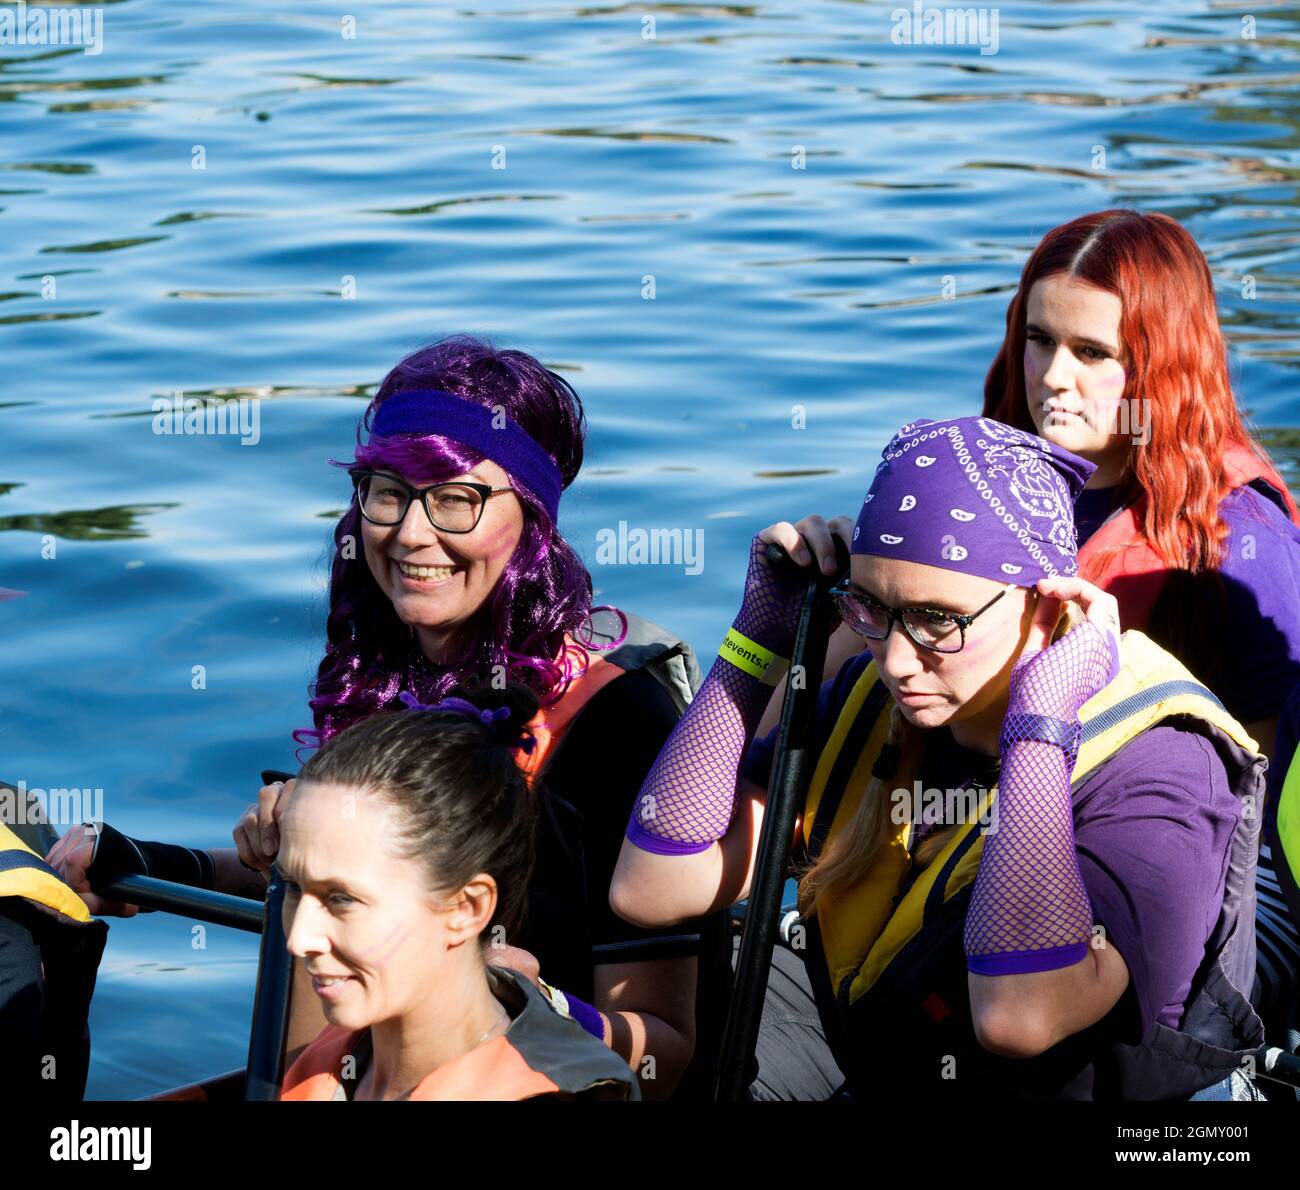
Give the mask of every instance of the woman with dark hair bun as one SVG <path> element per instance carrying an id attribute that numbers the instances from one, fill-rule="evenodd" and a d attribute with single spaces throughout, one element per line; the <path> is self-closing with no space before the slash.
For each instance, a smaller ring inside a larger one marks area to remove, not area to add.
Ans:
<path id="1" fill-rule="evenodd" d="M 307 750 L 408 696 L 432 704 L 460 685 L 518 683 L 532 691 L 540 705 L 528 724 L 536 745 L 516 757 L 542 810 L 527 920 L 518 933 L 494 939 L 496 959 L 549 980 L 569 1013 L 641 1072 L 647 1098 L 672 1094 L 693 1056 L 698 1026 L 712 1035 L 729 975 L 727 926 L 721 914 L 683 928 L 644 930 L 614 915 L 607 899 L 626 819 L 641 782 L 699 682 L 690 646 L 630 612 L 592 606 L 591 576 L 557 528 L 558 502 L 582 465 L 586 424 L 582 403 L 571 385 L 531 356 L 461 334 L 430 344 L 404 359 L 386 376 L 361 421 L 349 470 L 355 496 L 335 528 L 326 644 L 311 698 L 314 724 L 294 734 Z M 236 848 L 205 851 L 138 843 L 106 828 L 97 839 L 74 827 L 48 857 L 99 912 L 124 910 L 101 903 L 91 889 L 132 870 L 260 897 L 279 844 L 279 820 L 295 788 L 288 782 L 265 785 L 234 831 Z M 321 1023 L 301 974 L 296 981 L 289 1052 L 315 1034 Z M 708 1067 L 696 1064 L 690 1084 L 708 1085 Z"/>
<path id="2" fill-rule="evenodd" d="M 283 914 L 288 948 L 305 966 L 328 1023 L 288 1070 L 280 1097 L 285 1100 L 637 1099 L 636 1081 L 624 1061 L 555 1009 L 524 975 L 488 961 L 493 934 L 515 932 L 525 911 L 534 855 L 535 806 L 513 753 L 533 742 L 523 726 L 538 710 L 536 695 L 513 684 L 503 691 L 483 690 L 428 706 L 408 696 L 412 711 L 376 714 L 334 735 L 305 765 L 285 817 L 278 862 L 287 886 Z"/>

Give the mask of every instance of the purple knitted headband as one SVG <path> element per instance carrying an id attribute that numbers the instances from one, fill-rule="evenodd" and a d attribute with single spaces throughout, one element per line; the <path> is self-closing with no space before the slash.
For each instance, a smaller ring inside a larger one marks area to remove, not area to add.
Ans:
<path id="1" fill-rule="evenodd" d="M 1077 547 L 1073 506 L 1095 465 L 1043 439 L 988 418 L 967 417 L 942 421 L 921 420 L 904 426 L 887 445 L 854 530 L 851 553 L 904 559 L 1028 588 L 1044 577 L 1071 576 L 1077 572 Z"/>
<path id="2" fill-rule="evenodd" d="M 558 518 L 558 506 L 563 485 L 561 473 L 553 459 L 519 424 L 508 417 L 500 407 L 487 407 L 443 390 L 412 390 L 395 393 L 379 405 L 371 427 L 372 434 L 387 435 L 402 433 L 430 434 L 448 437 L 476 450 L 508 471 L 514 481 L 526 487 L 545 508 L 554 523 Z"/>

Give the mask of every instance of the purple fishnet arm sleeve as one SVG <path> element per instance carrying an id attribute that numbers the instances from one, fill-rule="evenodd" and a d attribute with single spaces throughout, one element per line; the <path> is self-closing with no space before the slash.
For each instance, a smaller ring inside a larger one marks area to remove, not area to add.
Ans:
<path id="1" fill-rule="evenodd" d="M 1093 924 L 1092 909 L 1077 861 L 1070 780 L 1079 745 L 1078 709 L 1113 678 L 1119 664 L 1115 638 L 1086 621 L 1052 646 L 1018 662 L 1012 673 L 1010 700 L 1001 735 L 1002 762 L 996 806 L 996 826 L 987 836 L 965 924 L 964 942 L 969 971 L 987 976 L 1051 970 L 1073 965 L 1086 956 Z"/>
<path id="2" fill-rule="evenodd" d="M 642 850 L 666 856 L 703 852 L 727 833 L 735 807 L 738 773 L 744 754 L 774 689 L 719 656 L 700 689 L 653 764 L 639 794 L 628 825 L 627 838 Z M 736 630 L 784 659 L 788 659 L 806 579 L 799 575 L 777 575 L 762 558 L 767 546 L 756 537 L 751 550 L 744 600 L 734 624 Z"/>

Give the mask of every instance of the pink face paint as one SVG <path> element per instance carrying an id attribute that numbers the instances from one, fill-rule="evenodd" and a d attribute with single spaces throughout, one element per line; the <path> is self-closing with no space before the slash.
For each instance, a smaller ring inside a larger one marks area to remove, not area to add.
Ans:
<path id="1" fill-rule="evenodd" d="M 1095 383 L 1098 389 L 1097 400 L 1110 404 L 1117 404 L 1122 397 L 1125 385 L 1126 377 L 1122 372 L 1117 375 L 1104 378 Z"/>
<path id="2" fill-rule="evenodd" d="M 379 940 L 369 947 L 356 951 L 357 958 L 377 972 L 382 971 L 408 938 L 409 932 L 402 924 L 397 923 L 386 937 Z"/>
<path id="3" fill-rule="evenodd" d="M 1094 411 L 1089 419 L 1097 430 L 1106 433 L 1109 437 L 1128 436 L 1131 410 L 1127 408 L 1123 396 L 1127 378 L 1122 370 L 1116 374 L 1097 379 L 1090 387 L 1089 399 Z"/>
<path id="4" fill-rule="evenodd" d="M 1036 385 L 1041 378 L 1042 372 L 1038 367 L 1031 343 L 1026 342 L 1023 355 L 1023 368 L 1027 386 Z"/>
<path id="5" fill-rule="evenodd" d="M 518 543 L 520 535 L 512 525 L 504 524 L 495 530 L 489 532 L 481 539 L 482 555 L 487 560 L 495 561 L 503 557 L 508 558 L 514 551 Z"/>
<path id="6" fill-rule="evenodd" d="M 966 659 L 959 664 L 964 666 L 970 664 L 990 651 L 990 646 L 998 642 L 999 637 L 996 631 L 990 632 L 989 627 L 978 622 L 969 627 L 966 633 L 965 644 L 959 654 L 952 655 L 954 660 L 959 657 Z M 982 626 L 986 630 L 982 632 L 978 631 Z"/>

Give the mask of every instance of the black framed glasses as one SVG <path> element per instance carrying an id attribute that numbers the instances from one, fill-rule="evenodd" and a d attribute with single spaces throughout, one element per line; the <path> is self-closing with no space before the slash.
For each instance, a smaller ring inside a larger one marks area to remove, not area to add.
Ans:
<path id="1" fill-rule="evenodd" d="M 961 614 L 925 607 L 891 608 L 843 582 L 830 590 L 830 594 L 834 599 L 841 618 L 853 631 L 870 640 L 881 641 L 888 637 L 896 620 L 901 621 L 910 638 L 921 648 L 947 654 L 960 652 L 965 643 L 965 632 L 972 622 L 1005 596 L 1015 585 L 1008 585 L 981 608 L 971 614 Z"/>
<path id="2" fill-rule="evenodd" d="M 437 529 L 451 533 L 468 533 L 476 528 L 488 500 L 494 495 L 513 490 L 509 487 L 494 489 L 489 485 L 461 481 L 435 484 L 419 488 L 388 472 L 359 469 L 351 472 L 359 510 L 364 519 L 373 524 L 389 527 L 402 523 L 413 499 L 420 499 L 431 524 Z"/>

